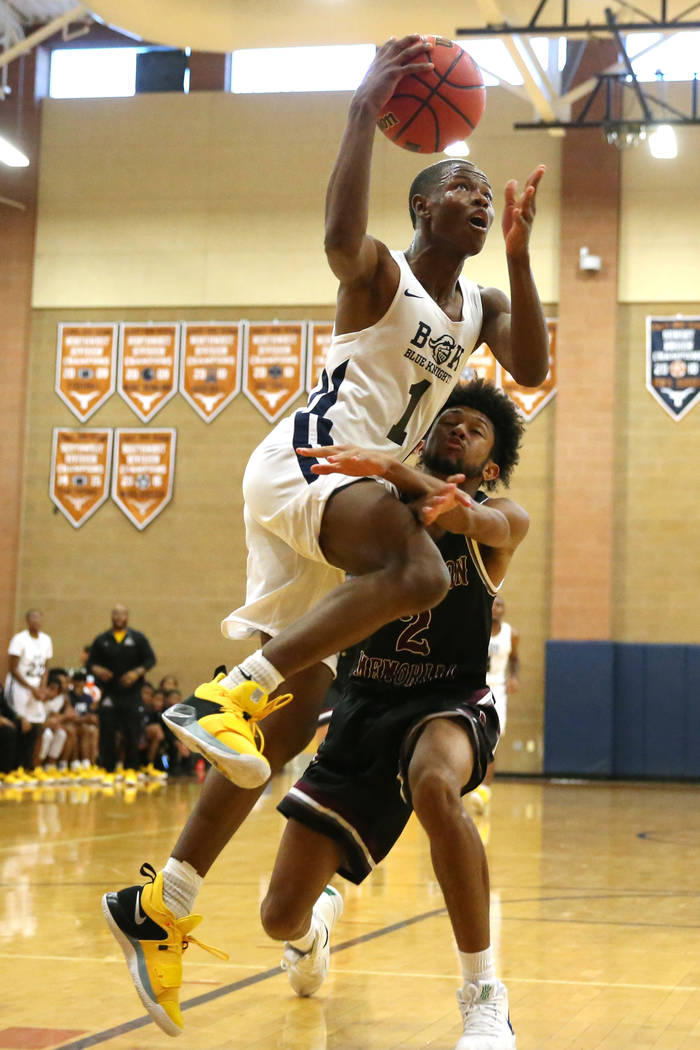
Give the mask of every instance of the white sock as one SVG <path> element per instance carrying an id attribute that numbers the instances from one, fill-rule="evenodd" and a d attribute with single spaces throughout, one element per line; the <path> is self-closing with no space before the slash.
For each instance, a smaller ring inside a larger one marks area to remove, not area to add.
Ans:
<path id="1" fill-rule="evenodd" d="M 203 877 L 198 874 L 193 866 L 186 862 L 170 857 L 163 870 L 163 898 L 166 905 L 173 913 L 178 918 L 192 914 L 195 900 L 203 881 Z"/>
<path id="2" fill-rule="evenodd" d="M 41 765 L 47 757 L 53 738 L 53 731 L 47 728 L 42 733 L 39 756 L 39 764 Z"/>
<path id="3" fill-rule="evenodd" d="M 310 951 L 315 941 L 318 929 L 316 917 L 313 917 L 308 931 L 305 935 L 290 942 L 294 948 L 303 953 Z"/>
<path id="4" fill-rule="evenodd" d="M 263 654 L 261 650 L 257 650 L 232 669 L 220 683 L 224 688 L 232 688 L 248 680 L 252 679 L 262 687 L 268 694 L 273 692 L 284 678 Z"/>
<path id="5" fill-rule="evenodd" d="M 473 953 L 459 952 L 460 961 L 465 985 L 494 980 L 496 975 L 492 948 L 490 946 L 481 952 Z"/>

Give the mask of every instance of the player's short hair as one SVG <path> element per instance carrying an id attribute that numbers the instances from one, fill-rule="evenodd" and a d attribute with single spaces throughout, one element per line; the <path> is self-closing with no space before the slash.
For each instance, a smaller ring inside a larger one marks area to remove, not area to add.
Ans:
<path id="1" fill-rule="evenodd" d="M 489 419 L 494 429 L 495 439 L 490 457 L 499 467 L 499 479 L 483 482 L 488 489 L 494 489 L 499 481 L 508 486 L 513 470 L 519 459 L 519 449 L 525 428 L 524 421 L 514 401 L 490 381 L 477 377 L 468 382 L 457 384 L 440 412 L 456 407 L 468 407 L 480 412 Z"/>
<path id="2" fill-rule="evenodd" d="M 472 162 L 462 158 L 448 158 L 431 165 L 417 174 L 410 187 L 408 200 L 410 217 L 415 230 L 417 218 L 413 205 L 413 199 L 416 195 L 427 196 L 436 188 L 445 175 L 446 171 L 457 166 L 465 166 L 488 182 L 486 175 Z"/>

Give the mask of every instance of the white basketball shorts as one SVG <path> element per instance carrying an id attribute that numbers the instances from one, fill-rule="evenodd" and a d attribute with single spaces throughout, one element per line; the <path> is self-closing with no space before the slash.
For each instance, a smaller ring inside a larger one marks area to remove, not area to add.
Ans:
<path id="1" fill-rule="evenodd" d="M 225 638 L 241 639 L 259 630 L 273 636 L 312 608 L 331 590 L 345 581 L 345 573 L 326 561 L 319 545 L 321 522 L 327 500 L 335 491 L 359 480 L 339 474 L 320 475 L 310 484 L 303 475 L 289 435 L 278 427 L 252 454 L 243 478 L 244 516 L 248 552 L 246 602 L 222 621 L 221 628 Z M 333 656 L 324 661 L 335 672 L 337 658 Z"/>

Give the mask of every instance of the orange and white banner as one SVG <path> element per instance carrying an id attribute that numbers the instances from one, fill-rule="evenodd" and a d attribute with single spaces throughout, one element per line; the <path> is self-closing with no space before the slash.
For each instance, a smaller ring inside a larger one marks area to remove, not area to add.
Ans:
<path id="1" fill-rule="evenodd" d="M 309 392 L 314 389 L 320 379 L 321 374 L 326 362 L 327 355 L 331 344 L 333 329 L 333 322 L 309 322 L 308 330 L 306 374 L 306 390 Z"/>
<path id="2" fill-rule="evenodd" d="M 133 524 L 140 530 L 149 525 L 171 500 L 175 468 L 176 430 L 172 428 L 154 429 L 118 428 L 115 433 L 114 465 L 112 483 L 112 498 Z"/>
<path id="3" fill-rule="evenodd" d="M 467 382 L 477 377 L 485 379 L 498 386 L 500 385 L 500 379 L 501 367 L 493 355 L 487 344 L 481 343 L 470 355 L 460 376 L 461 382 Z"/>
<path id="4" fill-rule="evenodd" d="M 525 388 L 516 383 L 509 373 L 502 369 L 502 385 L 504 390 L 515 402 L 527 421 L 531 421 L 557 393 L 556 335 L 556 320 L 548 319 L 547 324 L 549 338 L 550 360 L 550 366 L 546 378 L 538 388 L 532 389 Z"/>
<path id="5" fill-rule="evenodd" d="M 241 322 L 202 322 L 198 323 L 183 323 L 181 342 L 180 392 L 205 422 L 212 422 L 240 391 L 242 354 Z"/>
<path id="6" fill-rule="evenodd" d="M 58 325 L 55 391 L 80 421 L 85 423 L 114 392 L 116 376 L 117 323 L 72 323 Z"/>
<path id="7" fill-rule="evenodd" d="M 118 391 L 142 422 L 147 423 L 177 392 L 179 331 L 179 323 L 141 323 L 121 322 L 120 328 L 118 378 Z"/>
<path id="8" fill-rule="evenodd" d="M 247 322 L 245 328 L 244 393 L 270 423 L 275 422 L 299 395 L 303 391 L 305 364 L 305 336 L 306 322 Z"/>
<path id="9" fill-rule="evenodd" d="M 81 527 L 105 501 L 109 493 L 109 478 L 111 466 L 113 433 L 111 429 L 70 429 L 55 427 L 53 431 L 50 485 L 50 499 L 76 529 Z"/>

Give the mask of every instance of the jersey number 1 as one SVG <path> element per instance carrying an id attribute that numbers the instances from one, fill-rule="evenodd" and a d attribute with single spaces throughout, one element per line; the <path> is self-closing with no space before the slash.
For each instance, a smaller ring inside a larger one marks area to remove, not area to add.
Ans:
<path id="1" fill-rule="evenodd" d="M 409 389 L 409 402 L 402 416 L 390 429 L 387 434 L 388 439 L 399 446 L 403 445 L 407 435 L 406 427 L 420 400 L 430 385 L 430 380 L 424 379 L 412 385 Z"/>

